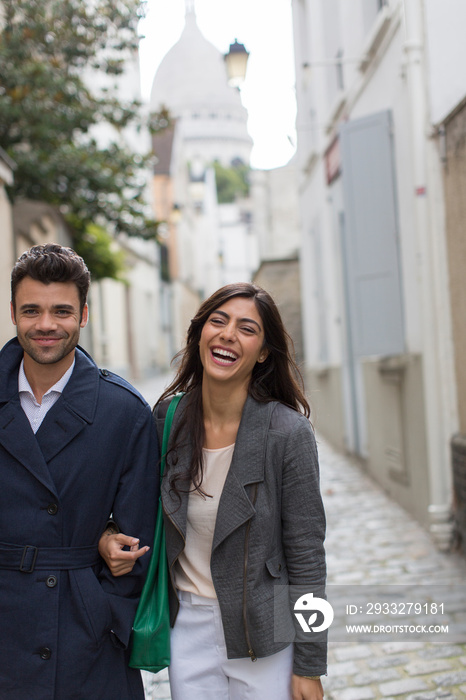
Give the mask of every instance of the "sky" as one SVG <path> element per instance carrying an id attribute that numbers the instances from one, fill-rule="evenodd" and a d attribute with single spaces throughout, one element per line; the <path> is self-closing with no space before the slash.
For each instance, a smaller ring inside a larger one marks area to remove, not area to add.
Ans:
<path id="1" fill-rule="evenodd" d="M 237 39 L 250 53 L 246 78 L 241 89 L 242 102 L 249 114 L 248 129 L 254 143 L 250 164 L 255 168 L 268 169 L 285 165 L 295 152 L 296 136 L 295 127 L 296 109 L 291 7 L 291 0 L 196 0 L 195 5 L 198 26 L 205 37 L 223 53 L 228 52 L 230 44 Z M 165 55 L 178 39 L 184 26 L 185 0 L 147 0 L 147 17 L 140 24 L 140 33 L 144 36 L 140 44 L 141 81 L 143 99 L 149 100 L 152 83 L 157 68 Z"/>

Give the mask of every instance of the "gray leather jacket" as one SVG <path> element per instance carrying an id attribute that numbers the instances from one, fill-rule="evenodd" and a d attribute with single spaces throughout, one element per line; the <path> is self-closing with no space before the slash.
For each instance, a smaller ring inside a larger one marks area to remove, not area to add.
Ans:
<path id="1" fill-rule="evenodd" d="M 258 657 L 269 656 L 286 647 L 288 642 L 274 640 L 274 586 L 290 584 L 305 586 L 310 590 L 323 590 L 326 574 L 324 546 L 325 518 L 319 487 L 319 467 L 314 433 L 308 420 L 301 414 L 278 402 L 260 403 L 248 397 L 244 407 L 231 465 L 220 500 L 212 546 L 211 573 L 220 606 L 229 658 Z M 166 470 L 162 484 L 162 499 L 166 528 L 167 554 L 173 582 L 173 567 L 185 544 L 188 493 L 180 493 L 181 501 L 172 491 L 168 482 L 173 474 L 186 472 L 190 462 L 191 448 L 188 444 L 168 454 Z M 326 643 L 295 642 L 294 672 L 300 675 L 322 675 L 326 673 Z M 281 623 L 290 628 L 293 624 L 287 589 L 280 589 L 284 594 L 282 600 Z M 156 407 L 155 416 L 161 445 L 163 426 L 169 399 Z M 172 427 L 172 436 L 185 411 L 187 400 L 185 395 L 177 408 Z M 175 622 L 178 606 L 177 594 L 172 589 L 170 598 L 171 624 Z"/>

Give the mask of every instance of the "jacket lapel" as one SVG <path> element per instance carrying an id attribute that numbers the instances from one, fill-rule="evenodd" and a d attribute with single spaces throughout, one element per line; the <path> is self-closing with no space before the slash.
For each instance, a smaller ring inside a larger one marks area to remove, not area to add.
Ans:
<path id="1" fill-rule="evenodd" d="M 27 417 L 22 408 L 18 394 L 0 409 L 0 444 L 19 462 L 55 495 L 58 494 L 45 460 Z"/>
<path id="2" fill-rule="evenodd" d="M 76 364 L 70 379 L 65 388 L 62 395 L 49 411 L 38 431 L 36 437 L 45 460 L 49 462 L 58 454 L 89 424 L 93 422 L 97 404 L 99 377 L 98 369 L 90 359 L 77 348 L 76 353 Z"/>
<path id="3" fill-rule="evenodd" d="M 219 504 L 212 548 L 213 550 L 230 534 L 248 520 L 254 516 L 255 510 L 252 500 L 251 489 L 248 485 L 263 481 L 265 466 L 268 429 L 274 403 L 260 403 L 248 396 L 244 407 L 241 421 L 237 436 L 232 462 L 226 480 Z"/>

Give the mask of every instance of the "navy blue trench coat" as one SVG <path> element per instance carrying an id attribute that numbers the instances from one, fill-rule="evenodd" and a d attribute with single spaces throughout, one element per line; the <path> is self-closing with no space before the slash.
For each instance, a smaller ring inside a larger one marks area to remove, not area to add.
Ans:
<path id="1" fill-rule="evenodd" d="M 20 405 L 17 380 L 23 352 L 16 339 L 7 343 L 0 355 L 0 700 L 142 700 L 144 695 L 139 671 L 128 668 L 128 646 L 133 620 L 149 557 L 140 558 L 130 575 L 114 578 L 98 556 L 97 543 L 111 513 L 125 532 L 137 532 L 143 544 L 152 543 L 158 493 L 158 454 L 157 437 L 149 406 L 127 382 L 105 370 L 100 371 L 86 353 L 77 347 L 75 369 L 61 396 L 48 413 L 35 436 Z"/>

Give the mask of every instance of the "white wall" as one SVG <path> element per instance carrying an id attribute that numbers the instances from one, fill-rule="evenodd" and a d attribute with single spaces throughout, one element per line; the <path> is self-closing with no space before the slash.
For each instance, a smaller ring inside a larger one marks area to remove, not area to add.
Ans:
<path id="1" fill-rule="evenodd" d="M 430 103 L 431 121 L 436 124 L 442 121 L 466 95 L 466 86 L 464 72 L 464 67 L 466 63 L 466 43 L 465 38 L 466 16 L 466 3 L 462 0 L 424 0 L 426 35 L 430 80 L 429 99 Z"/>
<path id="2" fill-rule="evenodd" d="M 253 170 L 251 174 L 251 196 L 253 203 L 253 211 L 252 226 L 259 248 L 261 260 L 275 260 L 296 257 L 300 248 L 300 228 L 297 161 L 293 159 L 288 164 L 282 167 L 265 171 Z"/>
<path id="3" fill-rule="evenodd" d="M 302 228 L 302 274 L 306 364 L 316 375 L 333 367 L 343 368 L 343 395 L 345 367 L 345 304 L 337 214 L 343 209 L 340 178 L 336 178 L 329 188 L 326 183 L 325 152 L 336 138 L 341 124 L 388 110 L 392 113 L 395 183 L 402 293 L 407 354 L 411 357 L 421 356 L 418 392 L 423 394 L 427 437 L 425 443 L 427 456 L 422 468 L 422 478 L 428 481 L 431 504 L 447 514 L 450 495 L 448 442 L 453 431 L 452 404 L 450 334 L 443 215 L 439 155 L 432 137 L 431 123 L 444 117 L 465 95 L 465 83 L 462 71 L 466 50 L 462 35 L 466 18 L 466 4 L 459 0 L 392 0 L 376 13 L 370 0 L 293 0 L 298 108 L 297 120 L 300 205 Z M 343 86 L 338 90 L 335 84 L 335 66 L 318 64 L 333 59 L 340 46 L 343 51 Z M 360 443 L 364 454 L 367 436 L 362 430 Z M 361 372 L 357 392 L 363 397 Z M 381 358 L 365 358 L 376 365 Z"/>

